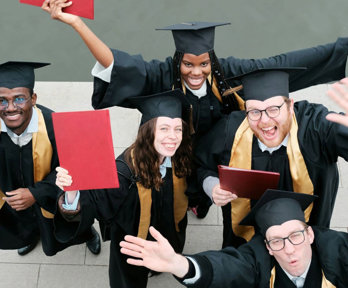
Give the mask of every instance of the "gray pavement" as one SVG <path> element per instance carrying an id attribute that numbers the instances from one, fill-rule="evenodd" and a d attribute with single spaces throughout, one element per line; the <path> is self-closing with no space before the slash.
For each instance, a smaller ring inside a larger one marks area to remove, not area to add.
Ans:
<path id="1" fill-rule="evenodd" d="M 52 257 L 45 256 L 40 245 L 26 256 L 19 256 L 16 251 L 6 250 L 0 250 L 0 288 L 14 287 L 19 288 L 59 288 L 63 287 L 80 288 L 108 287 L 108 274 L 109 242 L 102 243 L 102 253 L 97 256 L 90 254 L 85 244 L 71 247 Z M 90 97 L 93 83 L 85 82 L 80 83 L 52 82 L 38 82 L 36 88 L 38 95 L 38 102 L 58 111 L 90 110 Z M 220 249 L 222 240 L 222 217 L 220 211 L 217 207 L 212 206 L 206 218 L 199 221 L 190 211 L 186 243 L 184 253 L 194 253 L 210 249 Z M 111 108 L 111 117 L 115 150 L 117 155 L 134 140 L 139 122 L 139 115 L 136 111 L 119 108 Z M 331 224 L 332 228 L 342 231 L 348 232 L 348 215 L 347 211 L 348 195 L 348 164 L 340 158 L 339 163 L 340 176 L 340 185 Z M 306 99 L 312 102 L 323 103 L 331 109 L 336 111 L 340 110 L 328 100 L 325 93 L 328 87 L 326 84 L 292 93 L 295 100 Z M 162 274 L 149 279 L 148 287 L 152 288 L 181 287 L 171 275 Z"/>

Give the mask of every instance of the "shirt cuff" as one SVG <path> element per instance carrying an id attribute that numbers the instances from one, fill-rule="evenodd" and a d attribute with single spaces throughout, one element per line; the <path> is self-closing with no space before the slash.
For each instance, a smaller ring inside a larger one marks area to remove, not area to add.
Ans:
<path id="1" fill-rule="evenodd" d="M 198 264 L 193 258 L 186 256 L 187 259 L 194 265 L 195 273 L 194 277 L 187 279 L 186 279 L 182 282 L 186 285 L 193 284 L 201 277 L 201 271 Z"/>
<path id="2" fill-rule="evenodd" d="M 65 193 L 65 200 L 63 204 L 62 203 L 62 207 L 66 210 L 73 211 L 77 210 L 77 208 L 80 196 L 80 191 L 77 191 L 76 197 L 75 198 L 73 202 L 74 203 L 68 204 L 68 200 L 67 193 Z"/>
<path id="3" fill-rule="evenodd" d="M 91 72 L 92 76 L 96 77 L 108 83 L 112 82 L 111 81 L 111 75 L 114 64 L 114 61 L 106 68 L 103 66 L 98 62 L 95 64 Z"/>
<path id="4" fill-rule="evenodd" d="M 208 177 L 204 179 L 203 184 L 203 189 L 205 193 L 209 196 L 213 203 L 212 195 L 213 189 L 213 188 L 220 183 L 219 178 L 217 177 L 212 176 L 208 176 Z"/>

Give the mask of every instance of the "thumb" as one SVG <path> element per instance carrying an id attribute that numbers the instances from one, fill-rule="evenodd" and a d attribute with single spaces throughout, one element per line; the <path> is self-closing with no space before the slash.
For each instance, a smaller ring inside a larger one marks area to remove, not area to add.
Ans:
<path id="1" fill-rule="evenodd" d="M 162 236 L 161 233 L 152 226 L 149 229 L 149 231 L 153 238 L 158 242 L 162 242 L 168 240 Z"/>

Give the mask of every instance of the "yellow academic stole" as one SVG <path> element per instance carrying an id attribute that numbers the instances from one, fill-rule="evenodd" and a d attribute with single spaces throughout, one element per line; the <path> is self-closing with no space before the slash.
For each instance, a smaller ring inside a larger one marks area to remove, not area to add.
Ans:
<path id="1" fill-rule="evenodd" d="M 298 127 L 297 121 L 295 115 L 293 115 L 287 148 L 287 152 L 292 180 L 294 192 L 298 192 L 313 195 L 314 191 L 313 185 L 309 176 L 307 168 L 300 149 L 297 137 Z M 246 117 L 237 130 L 236 133 L 232 148 L 229 166 L 232 167 L 247 169 L 251 169 L 253 133 L 249 126 L 247 118 Z M 255 232 L 253 226 L 245 226 L 239 225 L 240 221 L 251 211 L 250 199 L 242 198 L 238 198 L 235 200 L 231 201 L 231 209 L 232 227 L 234 234 L 243 238 L 248 241 L 251 239 Z M 313 207 L 313 202 L 305 211 L 305 220 L 308 221 Z"/>
<path id="2" fill-rule="evenodd" d="M 188 199 L 185 193 L 187 186 L 186 179 L 185 177 L 179 178 L 175 175 L 174 166 L 173 164 L 172 175 L 173 179 L 174 197 L 174 219 L 176 231 L 180 232 L 178 224 L 185 216 L 187 211 L 188 205 Z M 147 238 L 149 228 L 151 219 L 152 192 L 152 189 L 146 188 L 138 182 L 137 183 L 138 194 L 140 201 L 140 218 L 139 223 L 138 232 L 137 236 L 143 239 Z"/>
<path id="3" fill-rule="evenodd" d="M 32 142 L 32 148 L 34 175 L 34 183 L 38 182 L 42 180 L 50 173 L 51 169 L 51 160 L 53 153 L 52 146 L 48 136 L 46 127 L 43 115 L 40 109 L 35 106 L 36 111 L 38 115 L 38 132 L 33 133 Z M 41 211 L 44 217 L 52 219 L 55 215 L 41 208 Z M 1 197 L 5 197 L 4 193 L 0 189 L 0 210 L 5 202 Z"/>
<path id="4" fill-rule="evenodd" d="M 337 286 L 335 286 L 328 280 L 326 278 L 323 271 L 322 272 L 322 284 L 321 288 L 334 288 Z M 276 270 L 274 266 L 273 269 L 271 271 L 270 284 L 270 288 L 274 288 L 274 286 L 276 275 Z"/>

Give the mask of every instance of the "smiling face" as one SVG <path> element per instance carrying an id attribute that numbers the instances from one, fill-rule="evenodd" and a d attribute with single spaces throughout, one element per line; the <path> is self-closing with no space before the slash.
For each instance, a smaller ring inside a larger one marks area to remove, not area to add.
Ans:
<path id="1" fill-rule="evenodd" d="M 165 157 L 172 157 L 180 145 L 182 140 L 182 119 L 180 118 L 158 117 L 156 122 L 154 142 L 154 147 L 160 157 L 160 164 Z"/>
<path id="2" fill-rule="evenodd" d="M 37 98 L 36 94 L 30 95 L 30 89 L 23 87 L 18 87 L 10 89 L 4 87 L 0 87 L 0 99 L 4 100 L 10 103 L 6 109 L 0 111 L 0 116 L 8 128 L 18 135 L 22 134 L 29 124 L 31 119 L 32 113 L 32 108 L 36 103 Z M 13 106 L 13 101 L 17 98 L 24 98 L 27 100 L 22 108 Z"/>
<path id="3" fill-rule="evenodd" d="M 311 245 L 314 240 L 314 233 L 311 227 L 308 227 L 304 232 L 304 242 L 298 245 L 294 245 L 290 243 L 288 239 L 285 240 L 285 245 L 283 249 L 278 251 L 273 251 L 266 245 L 270 255 L 274 256 L 277 261 L 281 267 L 293 276 L 299 276 L 303 274 L 308 266 L 310 262 L 312 255 L 312 250 Z M 266 239 L 269 241 L 273 239 L 278 238 L 288 237 L 292 233 L 303 230 L 304 228 L 304 223 L 298 220 L 290 220 L 280 225 L 276 225 L 272 226 L 267 230 L 266 235 Z"/>
<path id="4" fill-rule="evenodd" d="M 197 90 L 201 88 L 204 83 L 211 72 L 211 63 L 208 51 L 207 52 L 197 56 L 193 54 L 185 53 L 183 56 L 180 67 L 181 77 L 185 81 L 189 88 L 193 90 Z"/>
<path id="5" fill-rule="evenodd" d="M 259 110 L 263 110 L 271 106 L 278 106 L 282 105 L 280 112 L 278 116 L 274 118 L 269 118 L 263 111 L 260 119 L 255 121 L 248 119 L 249 125 L 256 137 L 269 148 L 276 147 L 280 145 L 289 132 L 291 127 L 293 111 L 293 101 L 294 100 L 290 99 L 283 105 L 285 98 L 282 96 L 277 96 L 266 99 L 265 101 L 253 100 L 246 100 L 246 111 L 254 110 L 255 109 Z"/>

